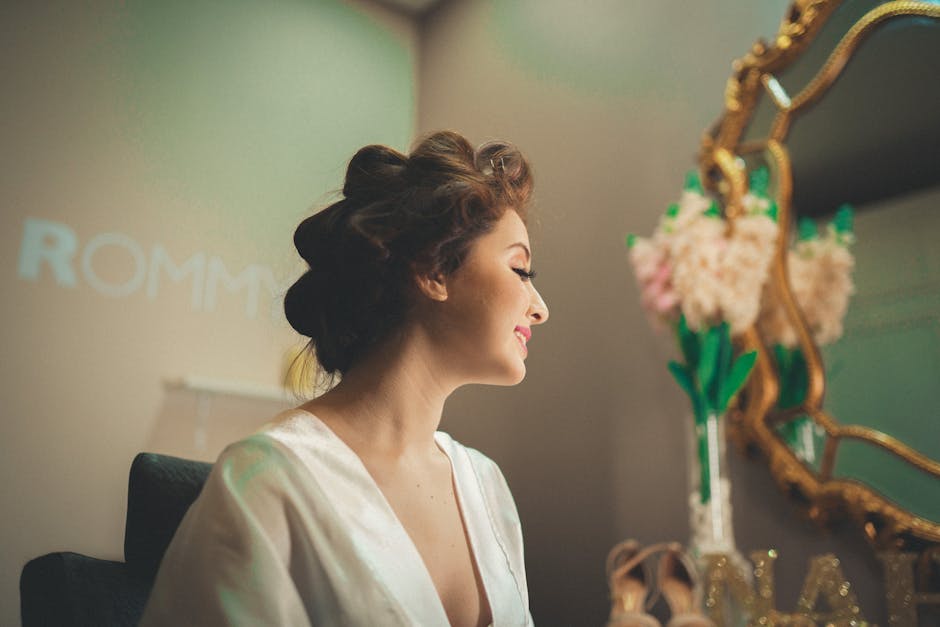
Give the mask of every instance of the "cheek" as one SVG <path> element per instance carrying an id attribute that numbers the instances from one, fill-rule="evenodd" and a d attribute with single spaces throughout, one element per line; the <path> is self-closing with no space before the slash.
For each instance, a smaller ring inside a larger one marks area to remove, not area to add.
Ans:
<path id="1" fill-rule="evenodd" d="M 458 317 L 474 322 L 474 326 L 493 326 L 501 329 L 510 324 L 517 324 L 523 321 L 531 299 L 528 287 L 514 274 L 507 276 L 499 271 L 478 276 L 462 285 L 461 296 L 459 303 L 455 303 Z"/>
<path id="2" fill-rule="evenodd" d="M 518 282 L 508 285 L 506 285 L 499 295 L 500 309 L 502 314 L 511 319 L 514 324 L 522 322 L 529 305 L 530 299 L 528 291 L 524 284 Z"/>

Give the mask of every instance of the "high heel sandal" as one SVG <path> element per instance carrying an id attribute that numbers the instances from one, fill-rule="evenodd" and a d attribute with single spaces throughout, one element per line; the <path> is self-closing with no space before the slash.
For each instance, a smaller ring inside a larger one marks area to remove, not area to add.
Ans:
<path id="1" fill-rule="evenodd" d="M 646 560 L 651 554 L 660 549 L 662 545 L 656 545 L 641 550 L 638 542 L 632 539 L 617 544 L 608 554 L 606 568 L 611 600 L 611 611 L 606 627 L 661 627 L 661 623 L 646 611 L 656 599 L 648 600 L 649 585 L 652 580 L 652 575 Z"/>
<path id="2" fill-rule="evenodd" d="M 659 592 L 668 604 L 671 614 L 667 627 L 715 627 L 715 623 L 703 615 L 701 607 L 701 592 L 694 563 L 678 544 L 672 543 L 665 548 L 659 559 L 657 570 L 657 576 Z"/>

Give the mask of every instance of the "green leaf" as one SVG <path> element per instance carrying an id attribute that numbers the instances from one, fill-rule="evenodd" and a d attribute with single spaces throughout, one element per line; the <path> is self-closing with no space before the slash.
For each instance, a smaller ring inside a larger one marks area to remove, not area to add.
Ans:
<path id="1" fill-rule="evenodd" d="M 701 394 L 695 389 L 695 381 L 689 368 L 675 361 L 670 361 L 668 365 L 668 369 L 679 385 L 688 396 L 691 403 L 696 422 L 703 421 L 706 414 L 706 412 Z"/>
<path id="2" fill-rule="evenodd" d="M 677 330 L 681 350 L 689 368 L 694 369 L 697 367 L 699 359 L 699 341 L 695 333 L 690 330 L 684 315 L 680 315 Z"/>
<path id="3" fill-rule="evenodd" d="M 692 400 L 695 395 L 694 382 L 691 374 L 685 366 L 671 359 L 668 364 L 668 369 L 678 384 Z"/>
<path id="4" fill-rule="evenodd" d="M 789 382 L 792 389 L 791 398 L 791 407 L 799 406 L 804 402 L 808 388 L 808 371 L 804 353 L 798 348 L 793 349 L 792 358 L 789 375 Z"/>
<path id="5" fill-rule="evenodd" d="M 665 215 L 669 218 L 673 218 L 677 217 L 680 211 L 679 205 L 676 203 L 671 203 L 667 208 Z"/>
<path id="6" fill-rule="evenodd" d="M 687 172 L 684 186 L 684 190 L 696 192 L 700 194 L 704 194 L 704 189 L 697 171 L 692 170 L 692 171 Z"/>
<path id="7" fill-rule="evenodd" d="M 702 342 L 700 359 L 696 371 L 698 378 L 700 389 L 706 396 L 706 401 L 709 400 L 707 396 L 707 392 L 712 384 L 716 371 L 718 353 L 720 348 L 721 331 L 719 327 L 712 327 L 705 332 Z"/>
<path id="8" fill-rule="evenodd" d="M 762 166 L 750 172 L 749 179 L 749 191 L 753 194 L 760 197 L 768 198 L 769 176 L 769 171 L 766 166 Z"/>
<path id="9" fill-rule="evenodd" d="M 779 208 L 775 201 L 771 201 L 766 211 L 766 215 L 776 222 L 778 222 Z"/>
<path id="10" fill-rule="evenodd" d="M 712 201 L 709 207 L 702 215 L 715 218 L 721 218 L 721 211 L 716 201 L 712 200 Z"/>
<path id="11" fill-rule="evenodd" d="M 718 405 L 715 409 L 719 413 L 723 413 L 727 408 L 731 400 L 745 383 L 753 368 L 757 357 L 757 351 L 751 351 L 740 356 L 735 360 L 727 379 L 723 382 Z"/>
<path id="12" fill-rule="evenodd" d="M 796 450 L 798 445 L 798 441 L 797 422 L 794 420 L 785 423 L 778 427 L 778 431 L 790 448 L 792 450 Z"/>
<path id="13" fill-rule="evenodd" d="M 832 224 L 838 234 L 849 234 L 853 233 L 854 212 L 852 206 L 847 203 L 840 206 L 835 215 Z"/>
<path id="14" fill-rule="evenodd" d="M 818 237 L 818 232 L 816 224 L 813 220 L 807 217 L 801 217 L 798 223 L 798 240 L 802 241 L 814 239 Z"/>
<path id="15" fill-rule="evenodd" d="M 696 391 L 696 393 L 690 397 L 694 419 L 696 424 L 704 423 L 707 416 L 707 409 L 705 401 L 701 394 Z"/>
<path id="16" fill-rule="evenodd" d="M 780 382 L 780 389 L 777 401 L 777 406 L 784 409 L 797 407 L 804 401 L 808 385 L 808 374 L 804 355 L 799 348 L 786 348 L 780 345 L 775 345 L 774 350 Z"/>
<path id="17" fill-rule="evenodd" d="M 628 249 L 632 249 L 636 242 L 638 238 L 638 236 L 632 233 L 626 235 L 626 245 Z"/>
<path id="18" fill-rule="evenodd" d="M 699 488 L 700 496 L 700 502 L 704 504 L 710 501 L 711 495 L 710 490 L 711 486 L 710 479 L 710 467 L 708 461 L 708 454 L 709 456 L 707 437 L 704 424 L 700 428 L 698 434 L 698 451 L 700 478 L 700 484 Z"/>
<path id="19" fill-rule="evenodd" d="M 778 344 L 773 347 L 777 367 L 780 386 L 777 402 L 778 407 L 785 408 L 792 406 L 794 392 L 792 375 L 794 350 Z"/>
<path id="20" fill-rule="evenodd" d="M 791 358 L 791 353 L 789 349 L 779 343 L 773 346 L 774 355 L 780 377 L 785 377 L 788 371 Z"/>
<path id="21" fill-rule="evenodd" d="M 719 344 L 719 349 L 716 358 L 716 373 L 707 393 L 712 407 L 718 408 L 720 403 L 720 390 L 723 383 L 726 379 L 730 368 L 733 355 L 733 348 L 730 337 L 730 327 L 727 322 L 723 322 L 718 326 Z"/>

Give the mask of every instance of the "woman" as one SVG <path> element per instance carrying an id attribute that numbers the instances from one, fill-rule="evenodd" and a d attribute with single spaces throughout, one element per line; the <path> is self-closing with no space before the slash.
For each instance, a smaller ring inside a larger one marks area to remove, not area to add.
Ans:
<path id="1" fill-rule="evenodd" d="M 520 525 L 513 499 L 496 464 L 438 431 L 445 399 L 459 386 L 471 383 L 511 385 L 523 380 L 530 327 L 547 321 L 548 310 L 532 284 L 530 247 L 524 220 L 532 183 L 527 161 L 508 143 L 488 143 L 476 151 L 458 133 L 438 132 L 421 141 L 408 157 L 381 145 L 360 149 L 348 166 L 342 200 L 300 223 L 293 241 L 310 268 L 287 292 L 284 309 L 291 326 L 308 337 L 322 374 L 342 377 L 329 392 L 283 414 L 256 434 L 224 450 L 202 492 L 185 517 L 163 560 L 141 625 L 346 625 L 383 627 L 398 625 L 510 626 L 530 624 Z"/>

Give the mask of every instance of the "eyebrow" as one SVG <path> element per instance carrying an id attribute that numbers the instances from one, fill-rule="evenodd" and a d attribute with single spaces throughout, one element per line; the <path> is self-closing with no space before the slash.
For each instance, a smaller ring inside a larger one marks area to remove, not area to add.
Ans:
<path id="1" fill-rule="evenodd" d="M 529 249 L 525 244 L 521 242 L 517 242 L 507 247 L 507 251 L 508 250 L 515 247 L 519 247 L 523 249 L 526 254 L 527 259 L 531 259 L 531 253 Z"/>

